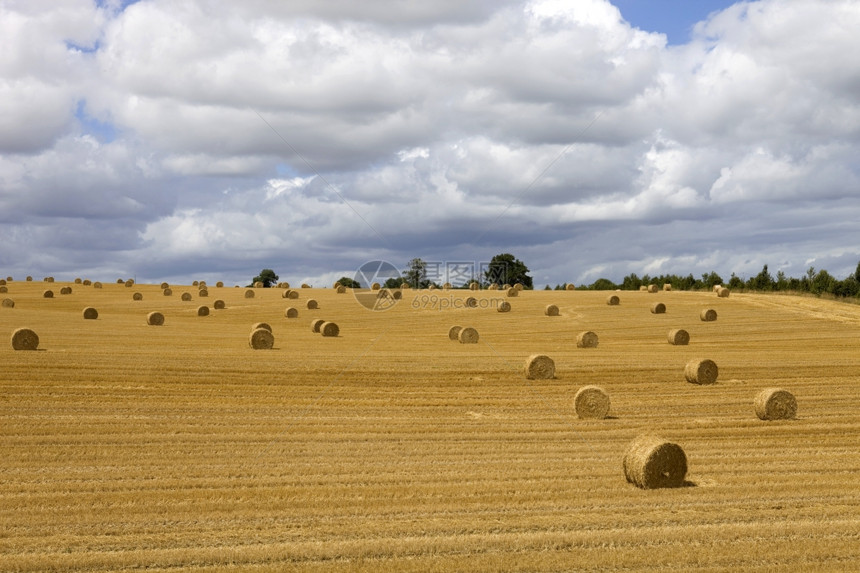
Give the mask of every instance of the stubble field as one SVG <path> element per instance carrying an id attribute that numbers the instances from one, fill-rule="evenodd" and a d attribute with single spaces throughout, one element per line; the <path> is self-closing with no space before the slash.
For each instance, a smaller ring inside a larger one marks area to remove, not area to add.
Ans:
<path id="1" fill-rule="evenodd" d="M 210 288 L 205 299 L 193 287 L 173 286 L 173 296 L 164 297 L 158 285 L 105 284 L 101 289 L 76 284 L 11 281 L 6 287 L 15 307 L 0 310 L 0 571 L 498 571 L 627 570 L 724 571 L 857 570 L 860 553 L 860 306 L 791 296 L 673 292 L 520 292 L 509 313 L 497 313 L 491 300 L 506 298 L 498 291 L 408 291 L 392 309 L 375 313 L 333 289 L 298 289 L 299 300 L 282 299 L 280 289 L 255 289 L 255 299 L 244 299 L 245 288 Z M 683 446 L 689 460 L 688 487 L 644 491 L 625 482 L 621 461 L 628 444 L 640 433 L 655 433 Z M 774 385 L 790 390 L 798 399 L 798 419 L 766 422 L 756 418 L 752 403 L 759 390 Z M 609 419 L 579 421 L 572 406 L 576 390 L 587 384 L 601 385 L 612 397 Z M 718 363 L 718 383 L 702 387 L 684 381 L 684 365 L 697 356 Z M 555 359 L 555 380 L 525 380 L 522 363 L 535 352 Z M 262 320 L 274 327 L 275 347 L 253 351 L 247 343 L 250 326 Z M 13 329 L 31 327 L 40 337 L 39 351 L 14 351 L 9 341 Z M 479 330 L 479 344 L 459 344 L 446 336 L 454 323 Z M 324 338 L 309 328 L 315 317 L 338 322 L 341 336 Z M 598 348 L 576 348 L 576 335 L 587 329 L 599 334 Z M 667 332 L 684 327 L 692 337 L 688 346 L 668 345 Z M 224 299 L 227 308 L 197 317 L 197 308 Z M 164 313 L 164 326 L 146 325 L 150 310 Z M 698 320 L 704 307 L 718 311 L 715 323 Z M 467 295 L 479 298 L 479 308 L 461 308 Z M 82 319 L 87 305 L 99 310 L 98 320 Z M 557 304 L 560 317 L 543 316 L 546 304 Z M 649 312 L 656 301 L 666 303 L 666 314 Z M 283 317 L 288 306 L 299 308 L 297 320 Z M 620 306 L 605 305 L 609 293 L 620 296 Z M 319 310 L 306 310 L 309 297 L 319 301 Z"/>

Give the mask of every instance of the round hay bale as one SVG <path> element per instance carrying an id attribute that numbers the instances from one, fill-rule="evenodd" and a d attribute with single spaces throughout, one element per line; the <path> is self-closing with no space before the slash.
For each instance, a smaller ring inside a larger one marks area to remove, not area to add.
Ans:
<path id="1" fill-rule="evenodd" d="M 311 326 L 312 332 L 316 333 L 320 333 L 320 330 L 322 326 L 326 321 L 323 319 L 316 319 L 312 321 Z"/>
<path id="2" fill-rule="evenodd" d="M 473 283 L 470 283 L 469 288 L 470 290 L 475 291 L 480 290 L 480 286 L 479 283 L 475 282 L 471 282 Z"/>
<path id="3" fill-rule="evenodd" d="M 373 282 L 371 286 L 371 290 L 375 291 L 379 291 L 381 288 L 381 284 L 378 282 Z"/>
<path id="4" fill-rule="evenodd" d="M 449 290 L 453 287 L 452 286 L 450 282 L 447 282 L 442 285 L 442 289 L 445 290 Z"/>
<path id="5" fill-rule="evenodd" d="M 497 312 L 505 313 L 510 312 L 511 308 L 511 304 L 509 302 L 505 301 L 501 301 L 498 306 L 497 308 Z"/>
<path id="6" fill-rule="evenodd" d="M 191 294 L 187 292 L 183 292 L 181 296 L 181 300 L 184 301 L 190 301 L 192 300 L 192 296 Z"/>
<path id="7" fill-rule="evenodd" d="M 647 286 L 647 292 L 652 293 L 656 293 L 658 292 L 658 288 L 656 284 L 652 284 Z"/>
<path id="8" fill-rule="evenodd" d="M 464 306 L 467 308 L 475 308 L 478 306 L 478 302 L 476 298 L 472 297 L 467 297 L 464 302 Z"/>
<path id="9" fill-rule="evenodd" d="M 154 326 L 163 326 L 165 318 L 163 314 L 154 310 L 147 315 L 147 324 Z"/>
<path id="10" fill-rule="evenodd" d="M 134 301 L 138 301 L 143 300 L 143 296 L 142 293 L 138 292 L 135 292 L 132 297 Z"/>
<path id="11" fill-rule="evenodd" d="M 668 332 L 668 340 L 669 344 L 674 345 L 685 345 L 689 344 L 690 336 L 686 330 L 682 329 L 673 329 Z"/>
<path id="12" fill-rule="evenodd" d="M 455 326 L 450 327 L 448 334 L 449 339 L 452 340 L 458 340 L 459 333 L 462 329 L 464 327 L 457 325 L 453 325 Z"/>
<path id="13" fill-rule="evenodd" d="M 598 336 L 595 332 L 591 331 L 583 331 L 578 334 L 576 344 L 578 348 L 597 348 L 599 341 Z"/>
<path id="14" fill-rule="evenodd" d="M 473 344 L 478 342 L 479 338 L 478 331 L 474 328 L 470 327 L 466 327 L 461 329 L 458 334 L 458 342 L 466 344 Z"/>
<path id="15" fill-rule="evenodd" d="M 205 288 L 201 288 L 198 292 L 198 296 L 201 297 L 208 297 L 209 294 L 207 289 Z"/>
<path id="16" fill-rule="evenodd" d="M 26 328 L 19 328 L 12 332 L 11 341 L 11 345 L 14 350 L 37 350 L 39 343 L 39 337 L 33 330 Z"/>
<path id="17" fill-rule="evenodd" d="M 346 287 L 342 285 L 338 285 L 336 289 L 336 293 L 339 294 L 345 294 L 346 292 Z"/>
<path id="18" fill-rule="evenodd" d="M 250 333 L 249 338 L 249 346 L 255 350 L 264 349 L 272 349 L 274 345 L 274 336 L 272 332 L 264 328 L 257 328 Z"/>
<path id="19" fill-rule="evenodd" d="M 124 284 L 125 280 L 126 279 L 119 278 L 116 280 L 116 284 Z"/>
<path id="20" fill-rule="evenodd" d="M 723 286 L 721 285 L 714 285 L 712 290 L 713 290 L 714 293 L 718 293 L 721 288 L 723 288 Z"/>
<path id="21" fill-rule="evenodd" d="M 502 285 L 501 289 L 503 290 L 507 290 L 511 288 L 512 288 L 510 284 L 506 283 Z"/>
<path id="22" fill-rule="evenodd" d="M 696 384 L 711 384 L 716 383 L 718 376 L 718 367 L 712 360 L 706 359 L 693 359 L 686 364 L 684 373 L 687 381 Z"/>
<path id="23" fill-rule="evenodd" d="M 287 289 L 282 292 L 282 298 L 287 299 L 289 298 L 290 289 Z"/>
<path id="24" fill-rule="evenodd" d="M 535 354 L 528 357 L 525 362 L 524 370 L 526 379 L 553 379 L 555 375 L 555 365 L 553 360 L 548 356 L 539 354 Z"/>
<path id="25" fill-rule="evenodd" d="M 308 283 L 303 283 L 301 286 L 301 288 L 312 288 L 311 285 L 307 284 Z"/>
<path id="26" fill-rule="evenodd" d="M 428 285 L 427 290 L 435 290 L 437 288 L 436 285 L 431 283 L 431 284 Z"/>
<path id="27" fill-rule="evenodd" d="M 14 308 L 15 304 L 14 300 L 13 300 L 9 298 L 4 298 L 0 304 L 3 308 Z"/>
<path id="28" fill-rule="evenodd" d="M 171 288 L 168 287 L 163 289 L 162 292 L 164 296 L 172 296 L 173 292 Z"/>
<path id="29" fill-rule="evenodd" d="M 663 291 L 667 291 L 667 292 L 672 290 L 672 285 L 669 283 L 664 283 L 663 287 Z"/>
<path id="30" fill-rule="evenodd" d="M 337 337 L 339 334 L 339 328 L 337 324 L 333 322 L 325 321 L 320 327 L 320 333 L 325 337 Z"/>
<path id="31" fill-rule="evenodd" d="M 687 456 L 680 446 L 656 436 L 643 435 L 635 438 L 628 448 L 623 460 L 623 468 L 626 480 L 642 489 L 673 488 L 683 486 L 687 471 Z"/>
<path id="32" fill-rule="evenodd" d="M 517 283 L 512 287 L 514 288 L 518 291 L 520 291 L 524 290 L 524 285 L 521 283 Z"/>
<path id="33" fill-rule="evenodd" d="M 76 277 L 73 282 L 76 284 L 82 284 L 83 280 L 82 278 Z M 5 281 L 3 281 L 2 284 L 5 284 Z"/>
<path id="34" fill-rule="evenodd" d="M 224 284 L 223 281 L 217 281 L 216 284 L 216 288 L 223 288 Z"/>
<path id="35" fill-rule="evenodd" d="M 289 289 L 286 291 L 289 295 L 285 298 L 292 299 L 298 299 L 299 297 L 299 292 L 293 289 Z"/>
<path id="36" fill-rule="evenodd" d="M 711 322 L 717 320 L 717 311 L 713 309 L 703 309 L 700 313 L 700 317 L 701 321 Z"/>
<path id="37" fill-rule="evenodd" d="M 290 283 L 288 282 L 284 282 L 280 284 L 282 284 L 282 288 L 289 289 L 290 289 Z"/>
<path id="38" fill-rule="evenodd" d="M 29 282 L 33 281 L 33 277 L 28 275 L 25 279 L 28 283 Z"/>
<path id="39" fill-rule="evenodd" d="M 314 310 L 319 308 L 318 302 L 314 299 L 309 299 L 306 304 L 306 308 L 310 310 Z"/>
<path id="40" fill-rule="evenodd" d="M 83 311 L 83 318 L 89 320 L 94 320 L 98 318 L 98 310 L 93 307 L 86 307 Z"/>
<path id="41" fill-rule="evenodd" d="M 648 287 L 646 285 L 642 285 L 639 287 L 639 291 L 642 292 L 646 292 L 648 291 Z"/>
<path id="42" fill-rule="evenodd" d="M 203 317 L 204 316 L 209 316 L 210 312 L 210 311 L 209 307 L 205 305 L 202 305 L 197 308 L 197 316 Z"/>
<path id="43" fill-rule="evenodd" d="M 54 294 L 52 290 L 45 290 L 42 295 L 44 299 L 45 298 L 53 298 L 54 296 Z"/>
<path id="44" fill-rule="evenodd" d="M 272 332 L 272 328 L 270 324 L 263 322 L 259 322 L 252 325 L 251 330 L 252 331 L 259 329 L 264 329 L 270 331 L 268 332 Z"/>
<path id="45" fill-rule="evenodd" d="M 511 297 L 517 297 L 519 293 L 519 290 L 513 287 L 509 287 L 506 291 L 506 296 Z"/>
<path id="46" fill-rule="evenodd" d="M 255 292 L 251 289 L 246 289 L 244 293 L 244 298 L 249 299 L 251 299 L 255 297 Z"/>
<path id="47" fill-rule="evenodd" d="M 298 309 L 297 309 L 293 307 L 290 307 L 285 310 L 284 316 L 289 319 L 298 318 L 299 312 L 298 314 Z"/>
<path id="48" fill-rule="evenodd" d="M 92 284 L 93 288 L 98 289 L 102 289 L 103 287 L 102 283 L 97 281 Z"/>
<path id="49" fill-rule="evenodd" d="M 717 292 L 717 296 L 720 298 L 728 298 L 730 294 L 730 290 L 727 288 L 720 288 Z"/>
<path id="50" fill-rule="evenodd" d="M 402 291 L 398 290 L 394 290 L 392 293 L 392 296 L 394 300 L 401 300 L 403 295 Z"/>
<path id="51" fill-rule="evenodd" d="M 610 407 L 610 398 L 607 392 L 601 387 L 594 385 L 590 385 L 580 388 L 577 392 L 574 399 L 574 408 L 579 419 L 603 419 L 607 417 Z"/>
<path id="52" fill-rule="evenodd" d="M 0 294 L 7 293 L 8 293 L 8 287 L 4 286 L 0 286 Z"/>
<path id="53" fill-rule="evenodd" d="M 72 287 L 68 286 L 64 286 L 66 287 L 61 287 L 60 291 L 59 291 L 61 295 L 67 295 L 72 294 Z"/>
<path id="54" fill-rule="evenodd" d="M 662 314 L 666 312 L 666 305 L 663 303 L 654 303 L 651 307 L 651 313 L 654 314 Z"/>
<path id="55" fill-rule="evenodd" d="M 564 290 L 571 291 L 575 290 L 575 285 L 572 283 L 567 283 Z"/>
<path id="56" fill-rule="evenodd" d="M 610 295 L 607 299 L 606 304 L 611 306 L 615 306 L 620 305 L 620 298 L 616 295 Z"/>
<path id="57" fill-rule="evenodd" d="M 781 388 L 766 388 L 759 393 L 756 397 L 754 403 L 756 415 L 762 420 L 795 419 L 797 410 L 797 401 L 793 394 Z"/>
<path id="58" fill-rule="evenodd" d="M 333 285 L 333 288 L 336 289 L 337 289 L 342 286 L 341 283 L 337 282 L 336 281 Z"/>
<path id="59" fill-rule="evenodd" d="M 207 287 L 207 285 L 206 281 L 202 280 L 198 282 L 197 283 L 196 287 L 197 286 L 202 289 Z"/>
<path id="60" fill-rule="evenodd" d="M 253 283 L 253 288 L 264 288 L 264 285 L 262 281 L 257 281 Z"/>
<path id="61" fill-rule="evenodd" d="M 82 283 L 84 287 L 85 286 L 90 286 L 92 285 L 92 281 L 88 279 L 84 279 Z"/>
<path id="62" fill-rule="evenodd" d="M 411 285 L 407 282 L 402 282 L 400 286 L 400 289 L 406 290 L 411 288 Z"/>
<path id="63" fill-rule="evenodd" d="M 225 309 L 226 307 L 225 303 L 223 300 L 219 299 L 214 301 L 214 309 L 219 310 Z"/>
<path id="64" fill-rule="evenodd" d="M 195 280 L 193 281 L 192 282 L 192 286 L 196 286 L 195 287 L 199 285 L 199 281 Z"/>
<path id="65" fill-rule="evenodd" d="M 0 286 L 3 286 L 7 285 L 7 280 L 5 279 L 0 279 Z"/>
<path id="66" fill-rule="evenodd" d="M 125 287 L 133 287 L 135 283 L 133 279 L 129 279 L 125 281 Z"/>
<path id="67" fill-rule="evenodd" d="M 159 285 L 162 290 L 167 289 L 171 288 L 170 287 L 169 283 L 165 282 L 163 282 Z"/>
<path id="68" fill-rule="evenodd" d="M 559 309 L 556 305 L 552 304 L 545 306 L 545 309 L 544 314 L 547 316 L 559 316 Z"/>

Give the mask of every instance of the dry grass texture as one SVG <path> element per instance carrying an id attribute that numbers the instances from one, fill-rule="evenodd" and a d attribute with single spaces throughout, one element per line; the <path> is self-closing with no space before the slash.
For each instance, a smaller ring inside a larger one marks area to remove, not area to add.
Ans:
<path id="1" fill-rule="evenodd" d="M 623 458 L 623 469 L 627 481 L 642 489 L 675 488 L 684 485 L 688 467 L 686 454 L 680 446 L 656 436 L 643 435 L 634 439 Z"/>
<path id="2" fill-rule="evenodd" d="M 40 342 L 39 337 L 33 329 L 25 328 L 19 328 L 14 330 L 11 337 L 11 345 L 14 350 L 37 350 Z"/>
<path id="3" fill-rule="evenodd" d="M 795 396 L 788 391 L 781 388 L 766 388 L 757 395 L 754 401 L 755 412 L 759 419 L 764 420 L 772 420 L 795 419 L 797 412 L 797 402 Z"/>
<path id="4" fill-rule="evenodd" d="M 603 419 L 607 417 L 610 409 L 610 398 L 608 393 L 601 387 L 594 385 L 589 385 L 583 387 L 578 390 L 574 398 L 574 408 L 577 415 L 580 419 Z"/>
<path id="5" fill-rule="evenodd" d="M 576 345 L 579 348 L 597 348 L 599 341 L 598 335 L 592 331 L 584 331 L 577 334 Z"/>
<path id="6" fill-rule="evenodd" d="M 538 380 L 553 379 L 555 376 L 555 362 L 548 356 L 540 354 L 535 354 L 528 357 L 525 362 L 525 377 L 530 380 Z"/>
<path id="7" fill-rule="evenodd" d="M 674 345 L 688 345 L 690 340 L 690 336 L 687 330 L 681 329 L 673 329 L 668 332 L 668 340 L 669 344 Z"/>
<path id="8" fill-rule="evenodd" d="M 686 364 L 684 373 L 687 381 L 691 383 L 703 385 L 712 384 L 716 383 L 719 371 L 715 362 L 709 359 L 693 359 Z"/>

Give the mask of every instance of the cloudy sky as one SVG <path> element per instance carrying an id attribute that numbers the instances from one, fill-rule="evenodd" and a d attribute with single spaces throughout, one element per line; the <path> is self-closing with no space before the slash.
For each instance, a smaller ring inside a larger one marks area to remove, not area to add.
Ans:
<path id="1" fill-rule="evenodd" d="M 108 280 L 135 277 L 139 282 L 208 280 L 245 285 L 262 267 L 273 268 L 283 280 L 323 285 L 371 260 L 479 263 L 506 251 L 527 262 L 537 286 L 650 273 L 754 275 L 765 265 L 799 277 L 812 265 L 844 279 L 860 262 L 860 24 L 860 2 L 853 0 L 760 0 L 755 2 L 652 0 L 444 0 L 430 2 L 327 0 L 168 1 L 0 0 L 0 275 Z"/>

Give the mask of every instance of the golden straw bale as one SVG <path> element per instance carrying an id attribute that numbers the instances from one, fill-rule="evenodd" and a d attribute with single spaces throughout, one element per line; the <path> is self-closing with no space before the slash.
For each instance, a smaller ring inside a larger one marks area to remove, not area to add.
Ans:
<path id="1" fill-rule="evenodd" d="M 574 408 L 577 414 L 580 419 L 603 419 L 607 417 L 610 407 L 610 398 L 607 392 L 603 388 L 593 385 L 588 385 L 579 389 L 576 394 L 574 400 Z"/>
<path id="2" fill-rule="evenodd" d="M 286 318 L 290 319 L 297 318 L 299 314 L 297 309 L 293 307 L 290 307 L 286 309 L 284 314 Z"/>
<path id="3" fill-rule="evenodd" d="M 497 307 L 497 312 L 505 313 L 510 312 L 511 308 L 512 308 L 510 303 L 506 301 L 501 301 Z"/>
<path id="4" fill-rule="evenodd" d="M 264 328 L 257 328 L 250 333 L 249 338 L 249 346 L 255 350 L 264 349 L 272 349 L 274 345 L 274 336 L 272 332 Z"/>
<path id="5" fill-rule="evenodd" d="M 598 336 L 595 332 L 591 331 L 583 331 L 578 334 L 576 344 L 578 348 L 597 348 L 599 341 Z"/>
<path id="6" fill-rule="evenodd" d="M 668 332 L 668 340 L 669 344 L 674 345 L 685 345 L 689 344 L 690 336 L 686 330 L 682 329 L 673 329 Z"/>
<path id="7" fill-rule="evenodd" d="M 460 331 L 462 330 L 462 326 L 456 325 L 453 326 L 449 328 L 448 336 L 450 340 L 458 340 L 458 336 Z"/>
<path id="8" fill-rule="evenodd" d="M 335 322 L 325 321 L 320 327 L 320 333 L 325 337 L 337 337 L 339 334 L 339 327 Z"/>
<path id="9" fill-rule="evenodd" d="M 458 334 L 458 342 L 466 344 L 473 344 L 478 342 L 479 338 L 478 332 L 475 328 L 467 327 L 460 330 Z"/>
<path id="10" fill-rule="evenodd" d="M 308 299 L 307 303 L 306 304 L 307 309 L 312 310 L 318 309 L 319 307 L 318 302 L 314 299 Z"/>
<path id="11" fill-rule="evenodd" d="M 37 350 L 39 345 L 39 337 L 36 332 L 28 328 L 19 328 L 14 330 L 11 337 L 11 343 L 13 350 Z"/>
<path id="12" fill-rule="evenodd" d="M 651 307 L 651 313 L 654 314 L 661 314 L 666 313 L 666 306 L 664 303 L 658 302 L 659 303 L 654 303 Z"/>
<path id="13" fill-rule="evenodd" d="M 89 320 L 94 320 L 98 318 L 98 310 L 93 307 L 86 307 L 83 311 L 83 318 Z"/>
<path id="14" fill-rule="evenodd" d="M 555 365 L 553 360 L 548 356 L 540 354 L 534 354 L 526 358 L 524 370 L 526 379 L 553 379 L 555 375 Z"/>
<path id="15" fill-rule="evenodd" d="M 620 300 L 619 296 L 615 295 L 610 295 L 607 299 L 606 304 L 612 306 L 616 306 L 620 304 Z"/>
<path id="16" fill-rule="evenodd" d="M 210 314 L 210 310 L 208 306 L 204 305 L 202 305 L 198 307 L 197 312 L 197 316 L 207 316 Z"/>
<path id="17" fill-rule="evenodd" d="M 711 322 L 717 320 L 717 311 L 713 309 L 703 309 L 700 313 L 700 317 L 701 321 Z"/>
<path id="18" fill-rule="evenodd" d="M 559 309 L 556 305 L 552 304 L 545 306 L 544 315 L 553 317 L 555 316 L 559 316 Z"/>
<path id="19" fill-rule="evenodd" d="M 312 332 L 316 333 L 320 333 L 320 330 L 322 326 L 326 321 L 323 319 L 316 319 L 312 321 L 311 326 Z"/>
<path id="20" fill-rule="evenodd" d="M 154 326 L 161 326 L 164 324 L 165 318 L 163 314 L 154 310 L 147 315 L 147 324 Z"/>
<path id="21" fill-rule="evenodd" d="M 215 310 L 221 310 L 226 308 L 226 305 L 224 300 L 218 299 L 219 300 L 215 300 L 213 305 Z"/>
<path id="22" fill-rule="evenodd" d="M 718 376 L 718 367 L 714 361 L 707 359 L 693 359 L 686 364 L 684 373 L 687 381 L 696 384 L 711 384 L 716 383 Z"/>
<path id="23" fill-rule="evenodd" d="M 793 419 L 796 417 L 797 409 L 797 401 L 793 394 L 786 390 L 779 388 L 766 388 L 757 395 L 754 402 L 756 415 L 762 420 L 770 420 Z"/>
<path id="24" fill-rule="evenodd" d="M 630 445 L 623 459 L 623 468 L 626 480 L 642 489 L 673 488 L 684 485 L 688 467 L 686 454 L 680 446 L 656 436 L 643 435 L 634 439 Z"/>

